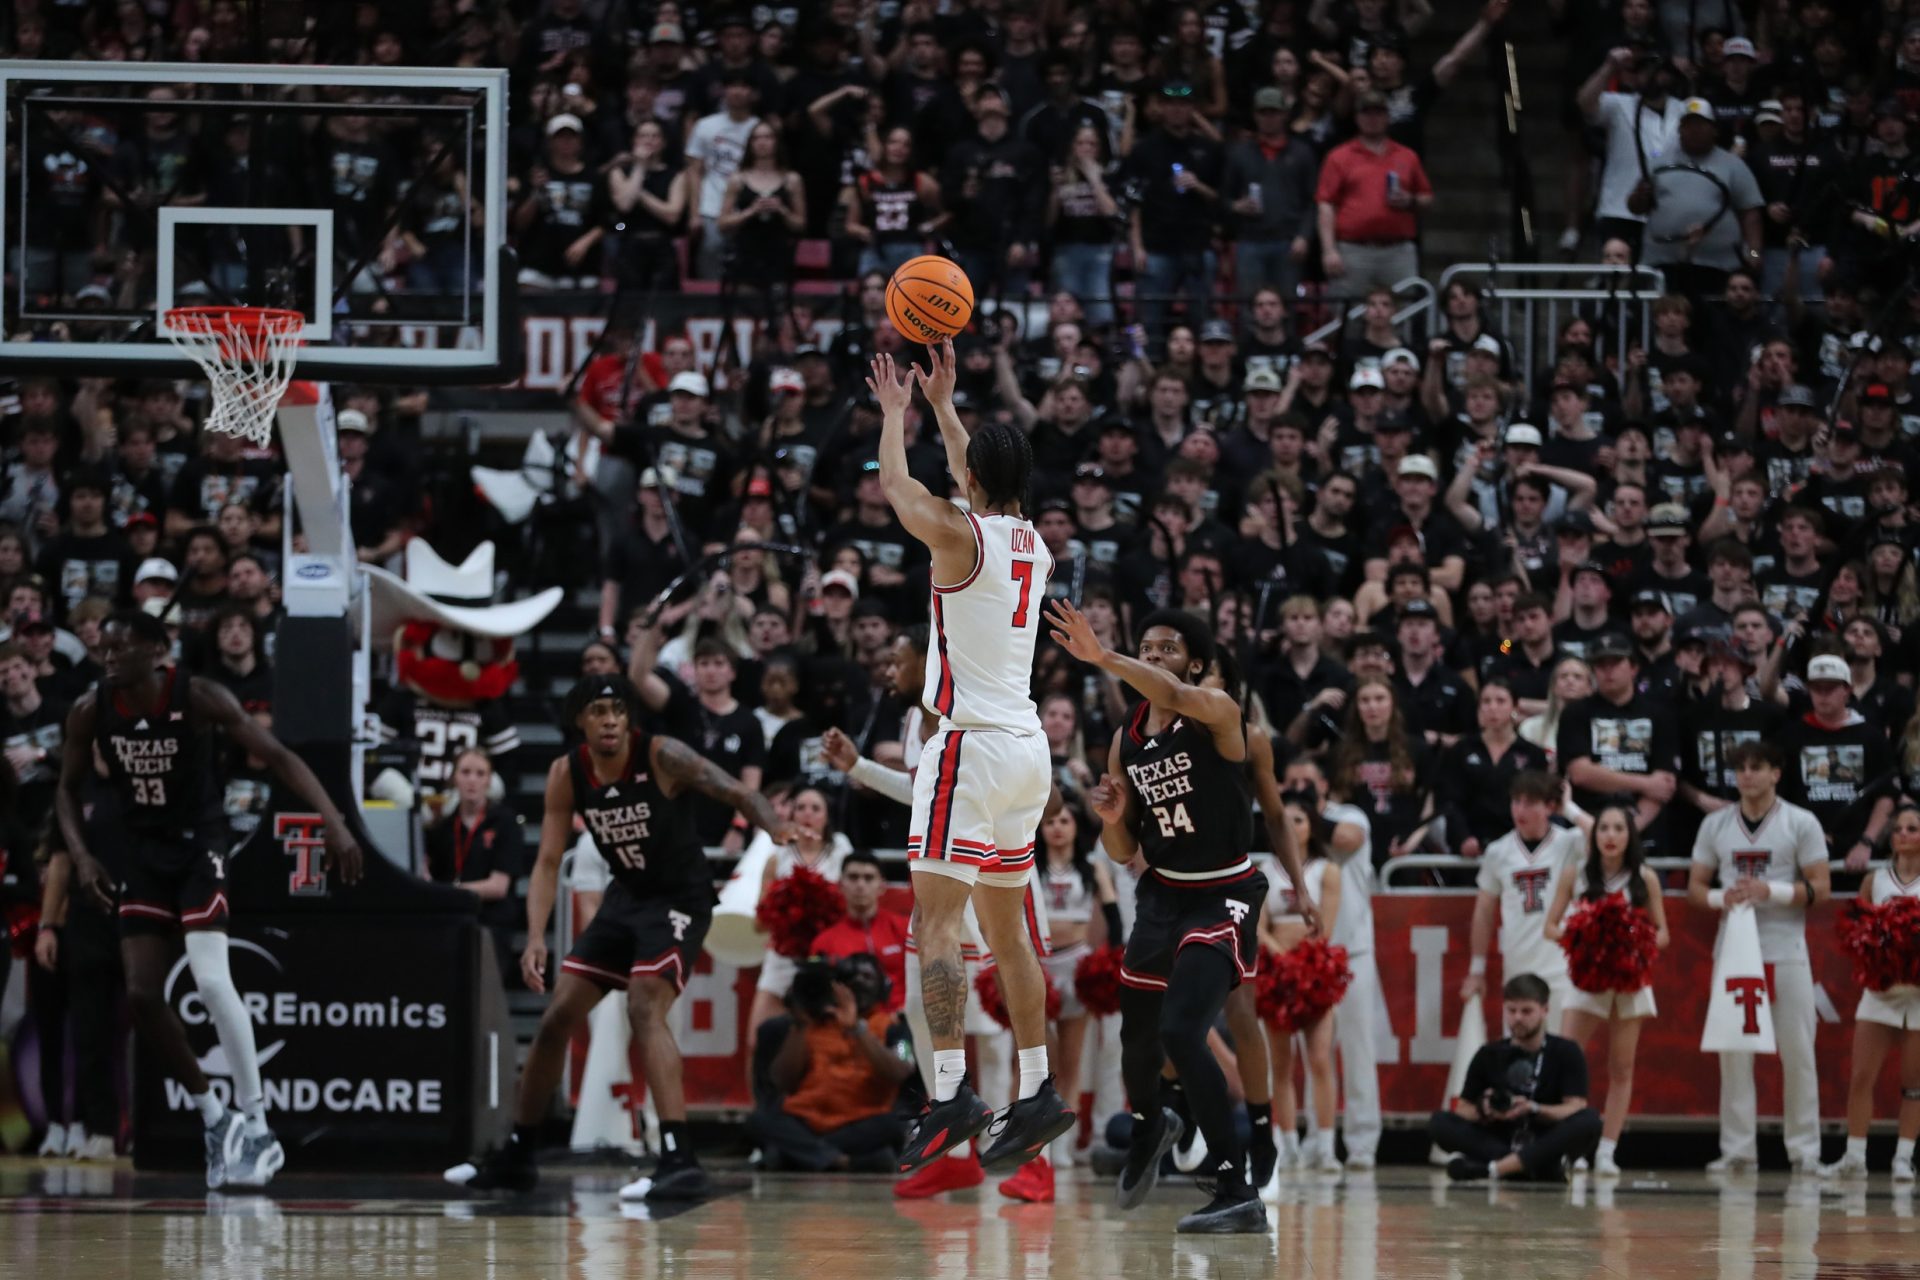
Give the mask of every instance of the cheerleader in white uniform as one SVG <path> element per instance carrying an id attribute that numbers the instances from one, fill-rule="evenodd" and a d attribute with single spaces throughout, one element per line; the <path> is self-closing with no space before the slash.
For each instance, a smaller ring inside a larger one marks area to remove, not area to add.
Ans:
<path id="1" fill-rule="evenodd" d="M 1902 1052 L 1902 1097 L 1892 1175 L 1895 1183 L 1912 1183 L 1915 1179 L 1915 1145 L 1920 1133 L 1920 986 L 1901 984 L 1882 992 L 1863 990 L 1856 1012 L 1848 1106 L 1848 1135 L 1846 1151 L 1839 1161 L 1820 1167 L 1822 1177 L 1863 1177 L 1867 1174 L 1866 1143 L 1873 1110 L 1873 1093 L 1887 1055 L 1898 1046 Z M 1897 897 L 1920 897 L 1920 809 L 1907 801 L 1895 814 L 1889 835 L 1893 856 L 1890 865 L 1877 869 L 1861 887 L 1861 901 L 1881 905 Z"/>
<path id="2" fill-rule="evenodd" d="M 845 836 L 832 830 L 829 806 L 823 792 L 807 787 L 793 794 L 790 816 L 797 836 L 793 844 L 779 849 L 765 864 L 760 895 L 761 899 L 776 881 L 790 876 L 796 868 L 805 867 L 830 882 L 838 884 L 841 860 L 853 848 Z M 748 1022 L 755 1036 L 761 1023 L 783 1012 L 783 1002 L 797 971 L 797 962 L 768 948 L 763 959 Z"/>
<path id="3" fill-rule="evenodd" d="M 1302 1033 L 1318 1142 L 1303 1154 L 1298 1133 L 1298 1105 L 1293 1078 L 1295 1053 L 1294 1036 L 1275 1026 L 1268 1037 L 1271 1066 L 1273 1108 L 1280 1141 L 1275 1173 L 1298 1167 L 1324 1172 L 1339 1172 L 1341 1167 L 1332 1147 L 1337 1096 L 1333 1060 L 1334 1021 L 1331 1010 Z M 1313 795 L 1305 791 L 1288 791 L 1283 796 L 1284 813 L 1295 842 L 1306 858 L 1303 874 L 1305 892 L 1318 913 L 1323 937 L 1339 914 L 1342 876 L 1327 857 L 1324 821 L 1318 817 Z M 1299 909 L 1299 887 L 1293 885 L 1277 860 L 1269 859 L 1264 871 L 1270 880 L 1259 926 L 1260 944 L 1271 954 L 1278 955 L 1296 948 L 1311 935 Z M 1270 1181 L 1268 1190 L 1277 1191 L 1277 1182 Z"/>
<path id="4" fill-rule="evenodd" d="M 1631 811 L 1617 804 L 1607 804 L 1596 814 L 1588 838 L 1588 857 L 1581 873 L 1560 876 L 1543 933 L 1549 941 L 1558 942 L 1562 935 L 1561 926 L 1577 888 L 1582 901 L 1592 902 L 1614 894 L 1647 911 L 1656 931 L 1656 945 L 1664 951 L 1670 939 L 1659 879 L 1646 865 Z M 1621 1174 L 1614 1155 L 1630 1108 L 1637 1045 L 1644 1019 L 1654 1016 L 1657 1010 L 1651 985 L 1632 991 L 1586 992 L 1573 987 L 1562 1024 L 1562 1034 L 1584 1048 L 1601 1026 L 1608 1027 L 1608 1093 L 1603 1116 L 1603 1130 L 1593 1166 L 1596 1177 L 1615 1178 Z"/>
<path id="5" fill-rule="evenodd" d="M 1081 1070 L 1088 1015 L 1075 990 L 1075 971 L 1080 961 L 1091 952 L 1095 943 L 1092 925 L 1096 912 L 1108 918 L 1101 928 L 1102 940 L 1118 935 L 1118 913 L 1115 886 L 1106 868 L 1091 861 L 1081 833 L 1092 834 L 1091 824 L 1084 823 L 1074 803 L 1064 802 L 1041 823 L 1040 834 L 1044 855 L 1038 887 L 1046 907 L 1052 953 L 1040 962 L 1060 997 L 1060 1016 L 1054 1027 L 1055 1043 L 1049 1054 L 1058 1072 L 1061 1091 L 1073 1103 L 1082 1089 Z M 1073 1133 L 1055 1141 L 1053 1155 L 1056 1166 L 1070 1164 Z"/>

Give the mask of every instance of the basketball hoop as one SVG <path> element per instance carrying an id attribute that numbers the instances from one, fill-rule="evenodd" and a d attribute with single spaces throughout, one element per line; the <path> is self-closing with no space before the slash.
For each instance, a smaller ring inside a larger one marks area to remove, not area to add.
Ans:
<path id="1" fill-rule="evenodd" d="M 174 307 L 164 315 L 166 336 L 204 371 L 212 386 L 212 410 L 204 425 L 209 430 L 243 437 L 264 448 L 271 441 L 275 412 L 293 375 L 305 319 L 298 311 L 255 307 Z"/>

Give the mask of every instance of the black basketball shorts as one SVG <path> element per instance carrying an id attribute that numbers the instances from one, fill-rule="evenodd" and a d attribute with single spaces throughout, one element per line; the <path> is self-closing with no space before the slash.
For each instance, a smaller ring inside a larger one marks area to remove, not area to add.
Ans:
<path id="1" fill-rule="evenodd" d="M 1255 868 L 1217 881 L 1172 882 L 1151 871 L 1141 878 L 1137 892 L 1135 920 L 1123 953 L 1121 983 L 1140 990 L 1165 991 L 1178 952 L 1189 946 L 1206 946 L 1231 959 L 1239 982 L 1253 978 L 1257 961 L 1259 912 L 1267 892 L 1267 879 Z"/>
<path id="2" fill-rule="evenodd" d="M 658 977 L 669 981 L 677 991 L 683 991 L 696 963 L 712 919 L 714 896 L 710 886 L 701 885 L 676 893 L 639 897 L 617 880 L 607 890 L 597 913 L 562 963 L 561 972 L 576 974 L 605 989 L 626 989 L 633 977 Z"/>

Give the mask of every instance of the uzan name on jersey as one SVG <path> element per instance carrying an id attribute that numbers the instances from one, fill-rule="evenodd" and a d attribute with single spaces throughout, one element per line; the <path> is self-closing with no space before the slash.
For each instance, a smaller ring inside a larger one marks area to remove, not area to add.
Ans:
<path id="1" fill-rule="evenodd" d="M 1127 772 L 1137 791 L 1146 804 L 1157 804 L 1176 797 L 1191 794 L 1194 788 L 1191 776 L 1192 760 L 1190 753 L 1183 751 L 1165 759 L 1127 765 Z"/>

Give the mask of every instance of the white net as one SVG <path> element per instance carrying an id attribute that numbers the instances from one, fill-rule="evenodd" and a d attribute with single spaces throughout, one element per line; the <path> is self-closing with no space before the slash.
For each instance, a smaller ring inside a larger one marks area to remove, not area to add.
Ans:
<path id="1" fill-rule="evenodd" d="M 275 413 L 295 370 L 304 318 L 298 312 L 256 308 L 189 308 L 168 311 L 165 327 L 173 344 L 197 363 L 212 384 L 212 408 L 204 426 L 209 430 L 242 436 L 262 447 L 271 441 Z"/>

